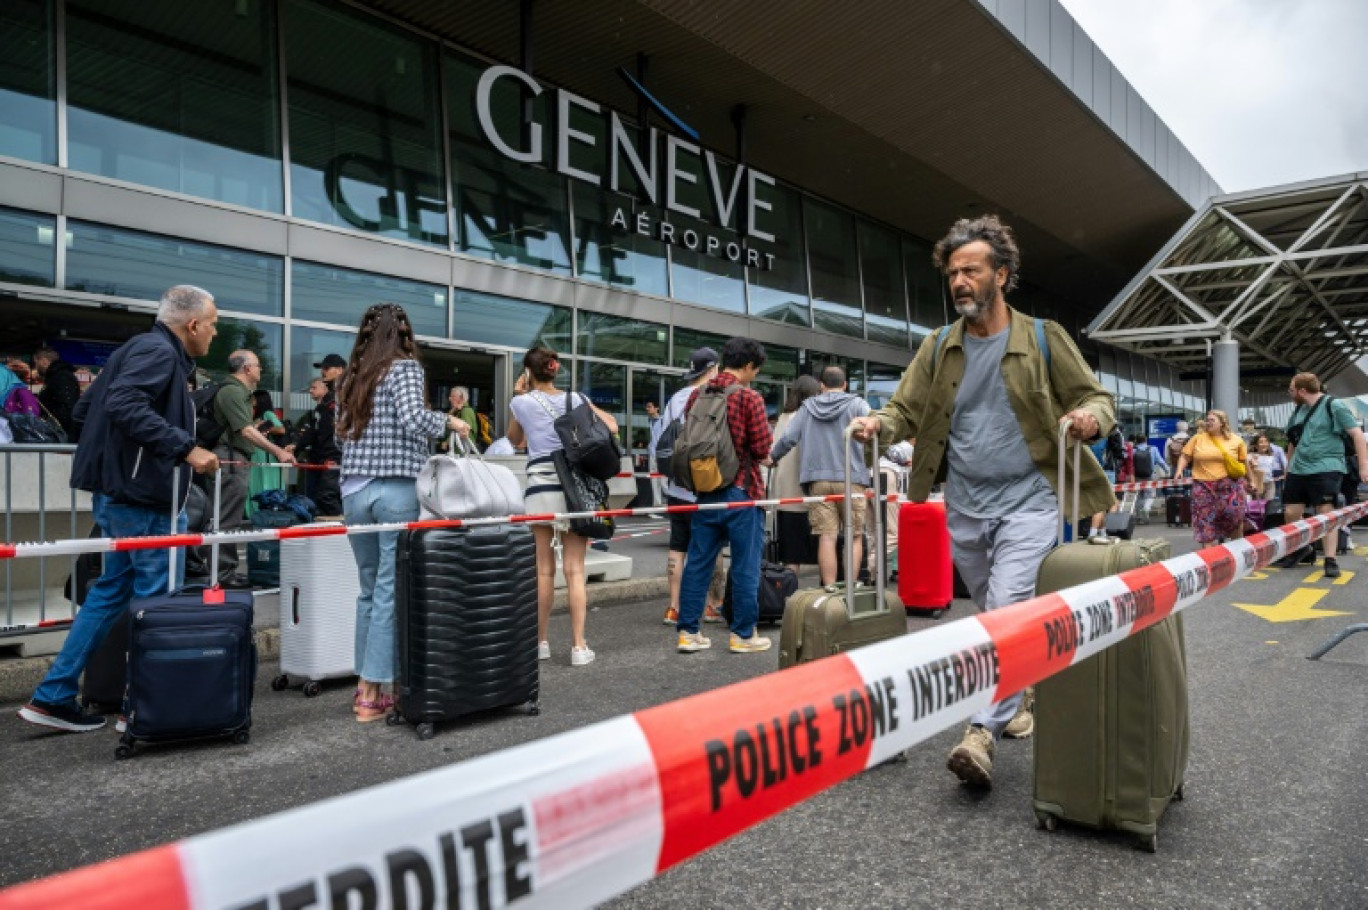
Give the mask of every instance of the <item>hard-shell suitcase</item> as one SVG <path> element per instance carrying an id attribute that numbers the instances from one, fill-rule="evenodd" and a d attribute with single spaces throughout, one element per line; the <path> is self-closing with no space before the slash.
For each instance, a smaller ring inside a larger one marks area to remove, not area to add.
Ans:
<path id="1" fill-rule="evenodd" d="M 138 744 L 216 737 L 231 737 L 234 743 L 246 743 L 250 737 L 252 697 L 258 658 L 253 629 L 253 598 L 251 592 L 192 586 L 163 595 L 133 601 L 130 607 L 126 708 L 127 725 L 115 753 L 118 759 L 130 757 Z M 215 528 L 219 511 L 221 480 L 216 476 L 214 502 Z M 212 567 L 216 578 L 219 547 L 213 547 Z M 174 580 L 175 560 L 170 571 Z"/>
<path id="2" fill-rule="evenodd" d="M 280 674 L 271 683 L 276 692 L 289 687 L 291 675 L 305 678 L 303 692 L 306 697 L 315 697 L 322 691 L 321 680 L 354 675 L 356 603 L 360 593 L 358 571 L 352 548 L 345 535 L 280 541 Z"/>
<path id="3" fill-rule="evenodd" d="M 1186 527 L 1191 525 L 1191 496 L 1186 492 L 1168 496 L 1166 503 L 1166 516 L 1167 524 L 1171 527 Z"/>
<path id="4" fill-rule="evenodd" d="M 1108 536 L 1128 541 L 1133 538 L 1136 524 L 1136 516 L 1134 512 L 1120 511 L 1116 512 L 1108 512 L 1105 517 L 1104 530 Z"/>
<path id="5" fill-rule="evenodd" d="M 779 669 L 815 660 L 907 633 L 906 611 L 895 593 L 885 591 L 886 571 L 884 546 L 875 546 L 875 585 L 863 587 L 848 580 L 844 587 L 834 586 L 799 591 L 789 598 L 782 621 L 779 654 Z M 842 445 L 845 455 L 845 534 L 846 564 L 853 565 L 853 534 L 850 498 L 853 494 L 849 445 Z M 883 540 L 884 510 L 876 500 L 876 538 Z M 874 465 L 878 463 L 875 441 Z"/>
<path id="6" fill-rule="evenodd" d="M 954 595 L 953 585 L 954 571 L 944 502 L 907 502 L 900 505 L 898 534 L 899 560 L 898 593 L 907 613 L 927 613 L 933 618 L 939 618 L 951 605 Z"/>
<path id="7" fill-rule="evenodd" d="M 1174 615 L 1036 684 L 1033 806 L 1039 825 L 1052 831 L 1058 821 L 1135 833 L 1146 850 L 1156 849 L 1158 821 L 1172 798 L 1181 798 L 1188 751 L 1188 704 L 1184 638 L 1181 616 Z M 1166 539 L 1144 539 L 1099 546 L 1083 542 L 1059 546 L 1042 563 L 1037 582 L 1038 596 L 1154 563 L 1172 555 Z M 1065 441 L 1061 439 L 1061 478 Z"/>
<path id="8" fill-rule="evenodd" d="M 536 550 L 531 530 L 524 525 L 493 525 L 405 532 L 399 541 L 396 572 L 396 601 L 400 662 L 397 714 L 390 721 L 414 723 L 421 740 L 434 736 L 434 724 L 482 710 L 528 704 L 530 713 L 538 714 L 537 599 Z"/>

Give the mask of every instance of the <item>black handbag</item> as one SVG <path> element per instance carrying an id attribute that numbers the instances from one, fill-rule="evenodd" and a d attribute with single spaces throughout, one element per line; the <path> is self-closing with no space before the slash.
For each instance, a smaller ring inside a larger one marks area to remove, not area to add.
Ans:
<path id="1" fill-rule="evenodd" d="M 585 396 L 579 395 L 579 405 L 572 406 L 575 394 L 573 385 L 566 399 L 566 412 L 552 422 L 572 467 L 600 481 L 606 481 L 615 477 L 621 470 L 622 451 L 617 435 L 611 432 Z"/>
<path id="2" fill-rule="evenodd" d="M 5 415 L 9 423 L 14 442 L 24 444 L 66 444 L 68 440 L 66 434 L 57 423 L 42 416 L 13 413 Z"/>
<path id="3" fill-rule="evenodd" d="M 605 482 L 587 475 L 573 466 L 564 450 L 558 450 L 552 453 L 552 458 L 569 512 L 603 511 L 607 508 L 607 486 Z M 615 520 L 611 518 L 586 517 L 569 519 L 570 532 L 591 539 L 609 540 L 615 534 Z"/>

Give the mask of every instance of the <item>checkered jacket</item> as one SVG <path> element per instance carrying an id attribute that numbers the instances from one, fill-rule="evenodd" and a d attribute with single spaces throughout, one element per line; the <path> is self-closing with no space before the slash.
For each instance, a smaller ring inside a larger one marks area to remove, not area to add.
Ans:
<path id="1" fill-rule="evenodd" d="M 359 440 L 342 440 L 342 474 L 346 476 L 367 477 L 417 477 L 429 456 L 429 440 L 442 435 L 446 428 L 446 414 L 427 409 L 425 401 L 425 379 L 423 369 L 415 360 L 395 360 L 374 393 L 372 417 Z"/>

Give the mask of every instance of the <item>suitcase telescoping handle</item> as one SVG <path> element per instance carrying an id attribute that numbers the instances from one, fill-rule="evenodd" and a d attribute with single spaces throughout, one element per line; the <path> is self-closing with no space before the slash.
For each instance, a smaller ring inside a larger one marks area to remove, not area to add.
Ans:
<path id="1" fill-rule="evenodd" d="M 1071 526 L 1074 534 L 1078 534 L 1081 462 L 1082 442 L 1077 440 L 1074 445 L 1073 476 L 1071 503 Z M 1065 418 L 1059 423 L 1058 456 L 1058 482 L 1056 488 L 1062 498 L 1066 482 L 1066 450 L 1070 441 L 1069 432 L 1073 423 L 1071 419 Z M 1058 510 L 1057 545 L 1063 545 L 1065 541 L 1065 526 L 1064 507 L 1062 501 Z"/>
<path id="2" fill-rule="evenodd" d="M 843 433 L 844 467 L 844 513 L 846 582 L 847 586 L 846 607 L 849 617 L 854 618 L 854 599 L 859 568 L 854 564 L 853 491 L 851 449 L 853 425 L 846 427 Z M 884 512 L 883 503 L 878 495 L 878 480 L 879 458 L 877 433 L 871 436 L 873 468 L 870 474 L 875 497 L 865 505 L 875 509 L 875 539 L 871 544 L 875 552 L 876 606 L 879 611 L 885 610 L 885 593 Z"/>
<path id="3" fill-rule="evenodd" d="M 224 599 L 218 583 L 218 569 L 219 547 L 217 543 L 211 546 L 211 585 L 205 588 L 204 603 L 222 603 Z M 170 534 L 178 533 L 181 506 L 179 500 L 179 484 L 180 468 L 172 470 L 170 525 Z M 167 594 L 176 593 L 177 564 L 179 559 L 183 559 L 182 547 L 171 547 L 168 556 L 168 583 Z M 219 523 L 221 507 L 221 469 L 214 473 L 214 495 L 211 531 L 216 533 L 219 529 Z M 193 469 L 191 469 L 191 483 L 193 483 Z M 189 496 L 187 494 L 186 505 L 188 507 Z"/>

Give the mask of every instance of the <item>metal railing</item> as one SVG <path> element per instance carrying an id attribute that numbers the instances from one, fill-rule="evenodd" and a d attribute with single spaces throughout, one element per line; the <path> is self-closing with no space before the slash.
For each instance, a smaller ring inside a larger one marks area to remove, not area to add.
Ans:
<path id="1" fill-rule="evenodd" d="M 67 481 L 71 459 L 77 448 L 72 444 L 11 444 L 0 445 L 4 468 L 4 528 L 6 540 L 15 540 L 16 513 L 23 515 L 36 514 L 38 540 L 47 540 L 50 528 L 63 536 L 73 539 L 79 536 L 78 519 L 78 492 L 70 487 Z M 36 623 L 29 615 L 16 622 L 17 606 L 29 614 L 33 605 L 25 595 L 23 604 L 16 604 L 15 565 L 7 561 L 4 567 L 4 622 L 0 637 L 10 637 L 38 631 L 49 622 L 49 587 L 48 578 L 49 558 L 37 560 Z M 62 486 L 68 490 L 67 518 L 63 523 L 60 514 L 50 515 L 54 510 L 48 500 L 48 467 L 52 458 L 62 462 Z M 60 618 L 73 617 L 78 607 L 79 589 L 75 582 L 76 556 L 54 560 L 66 566 L 72 581 L 69 615 Z M 33 490 L 36 480 L 36 501 L 23 494 Z M 16 504 L 16 483 L 23 502 Z M 36 456 L 36 471 L 32 471 L 31 456 Z M 52 526 L 68 525 L 63 533 Z"/>

